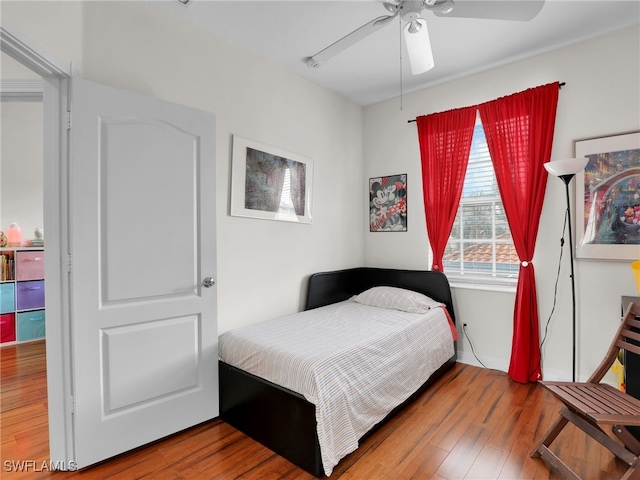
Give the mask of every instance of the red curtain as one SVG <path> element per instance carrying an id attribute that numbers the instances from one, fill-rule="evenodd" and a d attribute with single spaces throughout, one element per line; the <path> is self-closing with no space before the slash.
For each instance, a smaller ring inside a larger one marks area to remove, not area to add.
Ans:
<path id="1" fill-rule="evenodd" d="M 541 359 L 539 343 L 539 328 L 535 273 L 532 262 L 547 180 L 547 172 L 542 165 L 550 160 L 559 87 L 557 82 L 519 93 L 480 105 L 479 109 L 490 153 L 494 166 L 499 190 L 517 253 L 521 262 L 515 300 L 511 359 L 508 373 L 513 380 L 524 383 L 541 379 Z"/>
<path id="2" fill-rule="evenodd" d="M 433 253 L 432 270 L 443 270 L 442 260 L 448 239 L 453 225 L 459 204 L 465 177 L 471 145 L 477 109 L 473 106 L 419 117 L 416 119 L 420 146 L 424 203 L 428 236 Z"/>

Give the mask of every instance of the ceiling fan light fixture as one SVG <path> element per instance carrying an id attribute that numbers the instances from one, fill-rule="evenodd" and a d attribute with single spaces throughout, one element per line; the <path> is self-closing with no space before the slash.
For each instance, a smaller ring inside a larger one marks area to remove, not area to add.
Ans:
<path id="1" fill-rule="evenodd" d="M 384 8 L 390 12 L 390 13 L 395 14 L 398 12 L 399 7 L 398 3 L 391 2 L 387 1 L 386 0 L 383 4 Z"/>
<path id="2" fill-rule="evenodd" d="M 437 14 L 445 15 L 451 12 L 455 8 L 455 4 L 453 0 L 445 0 L 438 2 L 434 3 L 433 5 L 428 8 L 433 11 L 439 13 Z"/>
<path id="3" fill-rule="evenodd" d="M 404 36 L 409 58 L 412 74 L 417 75 L 427 72 L 434 67 L 434 61 L 426 22 L 423 18 L 419 18 L 404 25 Z"/>
<path id="4" fill-rule="evenodd" d="M 422 24 L 419 22 L 415 20 L 407 24 L 409 25 L 408 32 L 412 34 L 418 33 L 421 28 L 422 28 Z"/>

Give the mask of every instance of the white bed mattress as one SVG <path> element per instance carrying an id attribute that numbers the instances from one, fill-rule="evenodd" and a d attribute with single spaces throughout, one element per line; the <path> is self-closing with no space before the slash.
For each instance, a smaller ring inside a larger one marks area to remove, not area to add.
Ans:
<path id="1" fill-rule="evenodd" d="M 316 406 L 317 431 L 325 474 L 329 476 L 340 459 L 358 447 L 358 439 L 407 398 L 454 354 L 453 337 L 449 318 L 444 308 L 433 308 L 423 315 L 363 305 L 350 300 L 343 302 L 232 330 L 221 335 L 219 341 L 219 354 L 222 361 L 274 383 L 299 393 Z"/>

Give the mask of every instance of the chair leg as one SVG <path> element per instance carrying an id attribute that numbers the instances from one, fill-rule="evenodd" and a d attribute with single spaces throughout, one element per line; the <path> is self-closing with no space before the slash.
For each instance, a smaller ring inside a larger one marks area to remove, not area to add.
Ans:
<path id="1" fill-rule="evenodd" d="M 561 415 L 558 419 L 542 439 L 536 446 L 532 452 L 530 453 L 530 457 L 534 458 L 536 457 L 540 457 L 542 452 L 541 447 L 544 446 L 548 448 L 549 446 L 563 429 L 569 421 Z"/>
<path id="2" fill-rule="evenodd" d="M 531 458 L 539 457 L 559 475 L 564 479 L 569 480 L 580 480 L 580 478 L 556 455 L 548 448 L 568 423 L 568 419 L 564 417 L 563 413 L 566 409 L 565 406 L 560 412 L 560 416 L 530 454 Z"/>
<path id="3" fill-rule="evenodd" d="M 594 439 L 610 451 L 620 459 L 624 461 L 627 465 L 634 466 L 638 464 L 638 457 L 633 453 L 615 441 L 603 431 L 599 425 L 590 423 L 583 418 L 566 408 L 562 408 L 561 414 L 577 427 Z"/>
<path id="4" fill-rule="evenodd" d="M 640 456 L 640 443 L 629 431 L 625 426 L 617 425 L 612 426 L 612 432 L 624 443 L 628 450 L 634 453 L 635 455 Z"/>
<path id="5" fill-rule="evenodd" d="M 543 461 L 553 470 L 561 477 L 566 480 L 581 480 L 581 478 L 572 470 L 556 455 L 544 445 L 540 445 L 539 449 L 539 453 Z"/>
<path id="6" fill-rule="evenodd" d="M 569 421 L 593 438 L 630 466 L 621 480 L 640 480 L 640 459 L 635 449 L 640 449 L 640 443 L 625 427 L 616 425 L 613 428 L 613 432 L 624 444 L 627 449 L 612 440 L 598 425 L 592 424 L 577 415 L 565 406 L 560 411 L 560 416 L 530 454 L 531 458 L 540 457 L 564 479 L 573 480 L 581 479 L 548 448 L 564 428 Z"/>
<path id="7" fill-rule="evenodd" d="M 625 473 L 621 479 L 622 480 L 640 480 L 640 466 L 636 465 L 629 468 L 626 473 Z"/>
<path id="8" fill-rule="evenodd" d="M 627 448 L 637 456 L 639 455 L 640 447 L 640 443 L 629 431 L 625 426 L 614 425 L 612 428 L 614 434 L 623 441 Z M 623 476 L 621 480 L 640 480 L 640 458 L 636 457 L 635 460 L 627 471 Z"/>

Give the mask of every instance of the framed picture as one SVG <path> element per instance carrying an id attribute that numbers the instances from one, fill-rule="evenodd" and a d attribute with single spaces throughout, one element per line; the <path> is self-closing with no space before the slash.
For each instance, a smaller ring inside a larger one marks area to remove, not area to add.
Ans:
<path id="1" fill-rule="evenodd" d="M 588 157 L 588 163 L 584 170 L 576 175 L 576 203 L 577 257 L 584 258 L 618 260 L 637 260 L 640 256 L 640 132 L 630 133 L 575 141 L 575 157 Z"/>
<path id="2" fill-rule="evenodd" d="M 370 178 L 369 183 L 370 202 L 369 203 L 369 214 L 370 232 L 407 232 L 407 174 L 389 176 Z"/>
<path id="3" fill-rule="evenodd" d="M 231 215 L 281 221 L 304 223 L 311 223 L 311 214 L 313 163 L 310 158 L 234 135 L 233 139 L 232 156 Z"/>

